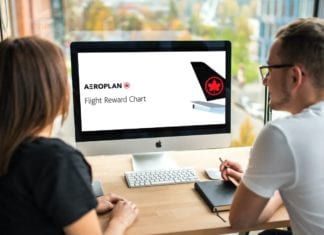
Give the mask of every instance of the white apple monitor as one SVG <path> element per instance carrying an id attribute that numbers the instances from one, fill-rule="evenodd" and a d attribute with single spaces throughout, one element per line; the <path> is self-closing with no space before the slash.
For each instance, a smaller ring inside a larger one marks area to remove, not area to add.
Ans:
<path id="1" fill-rule="evenodd" d="M 170 151 L 203 149 L 228 147 L 230 142 L 231 110 L 231 45 L 229 41 L 107 41 L 92 42 L 72 42 L 71 47 L 71 53 L 73 96 L 76 146 L 86 155 L 133 154 L 134 158 L 142 162 L 138 165 L 135 160 L 136 167 L 146 161 L 161 167 L 159 155 Z"/>

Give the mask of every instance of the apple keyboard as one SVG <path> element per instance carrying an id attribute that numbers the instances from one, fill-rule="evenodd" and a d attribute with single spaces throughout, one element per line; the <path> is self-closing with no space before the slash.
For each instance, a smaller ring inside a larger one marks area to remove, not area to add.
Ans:
<path id="1" fill-rule="evenodd" d="M 159 169 L 143 171 L 129 171 L 125 172 L 125 177 L 129 188 L 142 187 L 162 185 L 168 185 L 175 184 L 190 183 L 200 181 L 194 168 L 188 167 L 180 167 L 182 168 L 163 169 Z"/>

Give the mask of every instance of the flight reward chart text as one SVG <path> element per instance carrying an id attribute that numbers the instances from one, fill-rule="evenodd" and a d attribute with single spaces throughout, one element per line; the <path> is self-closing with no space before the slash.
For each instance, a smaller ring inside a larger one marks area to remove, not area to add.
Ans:
<path id="1" fill-rule="evenodd" d="M 84 102 L 85 100 L 85 104 L 93 105 L 94 106 L 98 104 L 102 104 L 117 103 L 145 103 L 146 101 L 146 97 L 144 96 L 139 96 L 141 97 L 135 96 L 125 96 L 123 97 L 85 97 Z"/>

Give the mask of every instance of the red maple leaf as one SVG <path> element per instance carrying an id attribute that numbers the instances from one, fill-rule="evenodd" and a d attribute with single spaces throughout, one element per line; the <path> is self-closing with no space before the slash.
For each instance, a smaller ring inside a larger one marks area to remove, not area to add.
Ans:
<path id="1" fill-rule="evenodd" d="M 208 83 L 208 88 L 209 92 L 213 93 L 213 92 L 217 93 L 220 89 L 221 88 L 221 84 L 219 83 L 218 83 L 214 78 L 212 82 Z"/>
<path id="2" fill-rule="evenodd" d="M 124 88 L 127 89 L 130 87 L 130 83 L 128 82 L 124 82 Z"/>

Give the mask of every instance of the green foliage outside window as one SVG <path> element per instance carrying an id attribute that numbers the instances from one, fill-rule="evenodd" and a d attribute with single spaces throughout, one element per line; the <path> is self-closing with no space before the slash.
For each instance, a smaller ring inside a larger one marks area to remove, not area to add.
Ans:
<path id="1" fill-rule="evenodd" d="M 106 6 L 102 0 L 92 0 L 84 10 L 83 19 L 83 30 L 90 31 L 112 31 L 116 30 L 131 31 L 152 31 L 156 30 L 163 31 L 179 31 L 184 32 L 179 36 L 178 40 L 194 40 L 198 39 L 212 40 L 223 39 L 232 41 L 232 73 L 234 78 L 237 75 L 239 68 L 244 68 L 244 73 L 245 83 L 250 83 L 258 79 L 257 63 L 252 60 L 250 54 L 249 47 L 251 43 L 251 37 L 252 31 L 249 20 L 254 16 L 256 9 L 256 1 L 252 0 L 250 5 L 239 6 L 238 0 L 221 0 L 216 10 L 217 18 L 217 25 L 205 25 L 198 13 L 201 6 L 197 3 L 192 5 L 191 16 L 186 19 L 181 17 L 180 10 L 184 11 L 181 2 L 173 0 L 169 0 L 168 12 L 153 11 L 146 7 L 141 7 L 131 12 L 127 7 L 123 7 L 116 9 Z"/>

